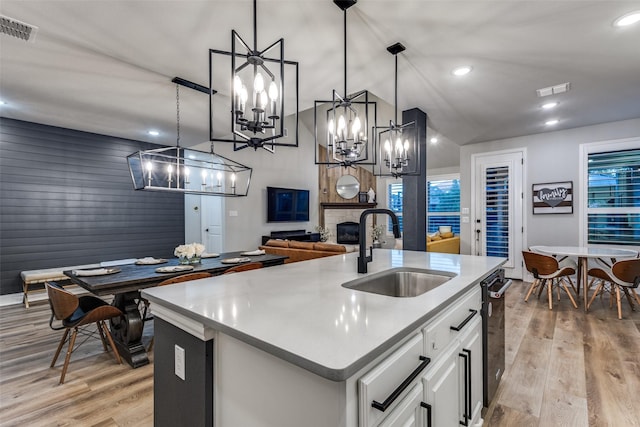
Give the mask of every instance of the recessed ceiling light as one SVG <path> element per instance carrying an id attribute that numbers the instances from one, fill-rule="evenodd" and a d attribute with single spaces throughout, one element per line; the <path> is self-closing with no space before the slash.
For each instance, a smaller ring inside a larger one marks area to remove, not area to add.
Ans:
<path id="1" fill-rule="evenodd" d="M 148 134 L 152 136 L 157 136 L 159 135 L 159 131 L 155 130 L 150 130 L 149 129 Z"/>
<path id="2" fill-rule="evenodd" d="M 625 14 L 614 21 L 614 26 L 621 27 L 627 26 L 640 22 L 640 11 L 636 11 Z"/>
<path id="3" fill-rule="evenodd" d="M 463 76 L 471 72 L 472 68 L 471 66 L 460 66 L 462 67 L 455 68 L 452 72 L 453 75 L 458 76 Z"/>
<path id="4" fill-rule="evenodd" d="M 545 122 L 545 125 L 550 126 L 556 125 L 559 121 L 558 119 L 551 119 L 553 120 L 549 120 Z"/>
<path id="5" fill-rule="evenodd" d="M 438 138 L 436 137 L 432 137 L 430 140 L 430 142 L 435 144 L 436 143 L 438 142 Z"/>
<path id="6" fill-rule="evenodd" d="M 550 102 L 542 105 L 542 108 L 545 109 L 551 109 L 557 106 L 558 104 L 558 102 Z"/>

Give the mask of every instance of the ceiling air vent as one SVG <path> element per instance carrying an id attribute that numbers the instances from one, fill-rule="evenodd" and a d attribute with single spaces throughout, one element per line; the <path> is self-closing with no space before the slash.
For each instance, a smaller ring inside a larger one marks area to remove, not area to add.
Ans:
<path id="1" fill-rule="evenodd" d="M 31 25 L 3 15 L 0 15 L 0 33 L 8 35 L 25 41 L 34 42 L 38 27 Z"/>
<path id="2" fill-rule="evenodd" d="M 536 90 L 537 96 L 539 97 L 543 97 L 547 96 L 554 95 L 566 92 L 570 89 L 570 82 L 565 83 L 540 89 Z"/>

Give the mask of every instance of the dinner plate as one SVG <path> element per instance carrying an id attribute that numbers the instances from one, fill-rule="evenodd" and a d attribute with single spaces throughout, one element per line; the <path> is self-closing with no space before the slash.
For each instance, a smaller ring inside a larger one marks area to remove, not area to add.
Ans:
<path id="1" fill-rule="evenodd" d="M 160 264 L 168 262 L 166 259 L 158 259 L 151 257 L 145 257 L 147 258 L 142 258 L 137 260 L 135 263 L 137 265 L 153 265 Z"/>
<path id="2" fill-rule="evenodd" d="M 100 276 L 113 274 L 118 273 L 122 270 L 115 268 L 96 268 L 98 269 L 78 270 L 73 270 L 73 274 L 79 277 Z"/>
<path id="3" fill-rule="evenodd" d="M 245 256 L 256 256 L 265 255 L 265 251 L 263 250 L 255 250 L 253 251 L 241 252 L 240 255 Z"/>
<path id="4" fill-rule="evenodd" d="M 247 257 L 241 257 L 237 258 L 229 258 L 221 260 L 220 262 L 224 264 L 235 264 L 247 262 L 251 261 L 251 259 Z"/>
<path id="5" fill-rule="evenodd" d="M 156 268 L 155 272 L 162 273 L 171 273 L 178 272 L 189 271 L 194 269 L 194 266 L 188 265 L 180 265 L 178 266 L 169 266 Z"/>
<path id="6" fill-rule="evenodd" d="M 200 257 L 204 259 L 205 258 L 213 258 L 218 257 L 221 255 L 218 253 L 203 253 Z"/>

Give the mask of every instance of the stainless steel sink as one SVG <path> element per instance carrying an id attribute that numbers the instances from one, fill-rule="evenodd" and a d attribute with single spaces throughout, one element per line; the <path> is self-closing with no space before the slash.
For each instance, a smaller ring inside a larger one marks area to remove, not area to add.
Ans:
<path id="1" fill-rule="evenodd" d="M 454 273 L 443 271 L 402 267 L 403 268 L 394 268 L 341 284 L 343 287 L 360 291 L 395 297 L 415 297 L 434 289 L 448 281 L 452 278 L 458 276 Z"/>

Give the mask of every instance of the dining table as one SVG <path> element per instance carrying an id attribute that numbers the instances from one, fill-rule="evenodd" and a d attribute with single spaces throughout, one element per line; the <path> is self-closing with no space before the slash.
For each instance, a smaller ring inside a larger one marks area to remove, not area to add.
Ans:
<path id="1" fill-rule="evenodd" d="M 582 288 L 584 303 L 584 310 L 587 311 L 588 307 L 588 291 L 587 287 L 588 277 L 588 259 L 599 259 L 607 265 L 614 262 L 619 258 L 633 258 L 638 256 L 637 250 L 606 247 L 572 246 L 531 246 L 529 250 L 547 255 L 567 257 L 577 257 L 577 294 L 579 295 Z"/>
<path id="2" fill-rule="evenodd" d="M 113 295 L 112 305 L 123 311 L 123 316 L 114 318 L 110 322 L 110 329 L 119 353 L 134 369 L 149 363 L 148 353 L 142 343 L 142 336 L 144 324 L 139 308 L 141 299 L 140 290 L 155 286 L 166 279 L 188 273 L 199 272 L 208 272 L 214 275 L 222 274 L 231 267 L 247 262 L 261 262 L 264 268 L 283 264 L 287 256 L 269 254 L 253 251 L 249 257 L 246 252 L 237 251 L 218 254 L 205 255 L 199 262 L 185 266 L 180 264 L 177 258 L 159 258 L 147 257 L 130 264 L 118 265 L 107 268 L 82 270 L 67 270 L 63 272 L 73 283 L 98 296 Z M 156 261 L 141 261 L 151 259 Z"/>

